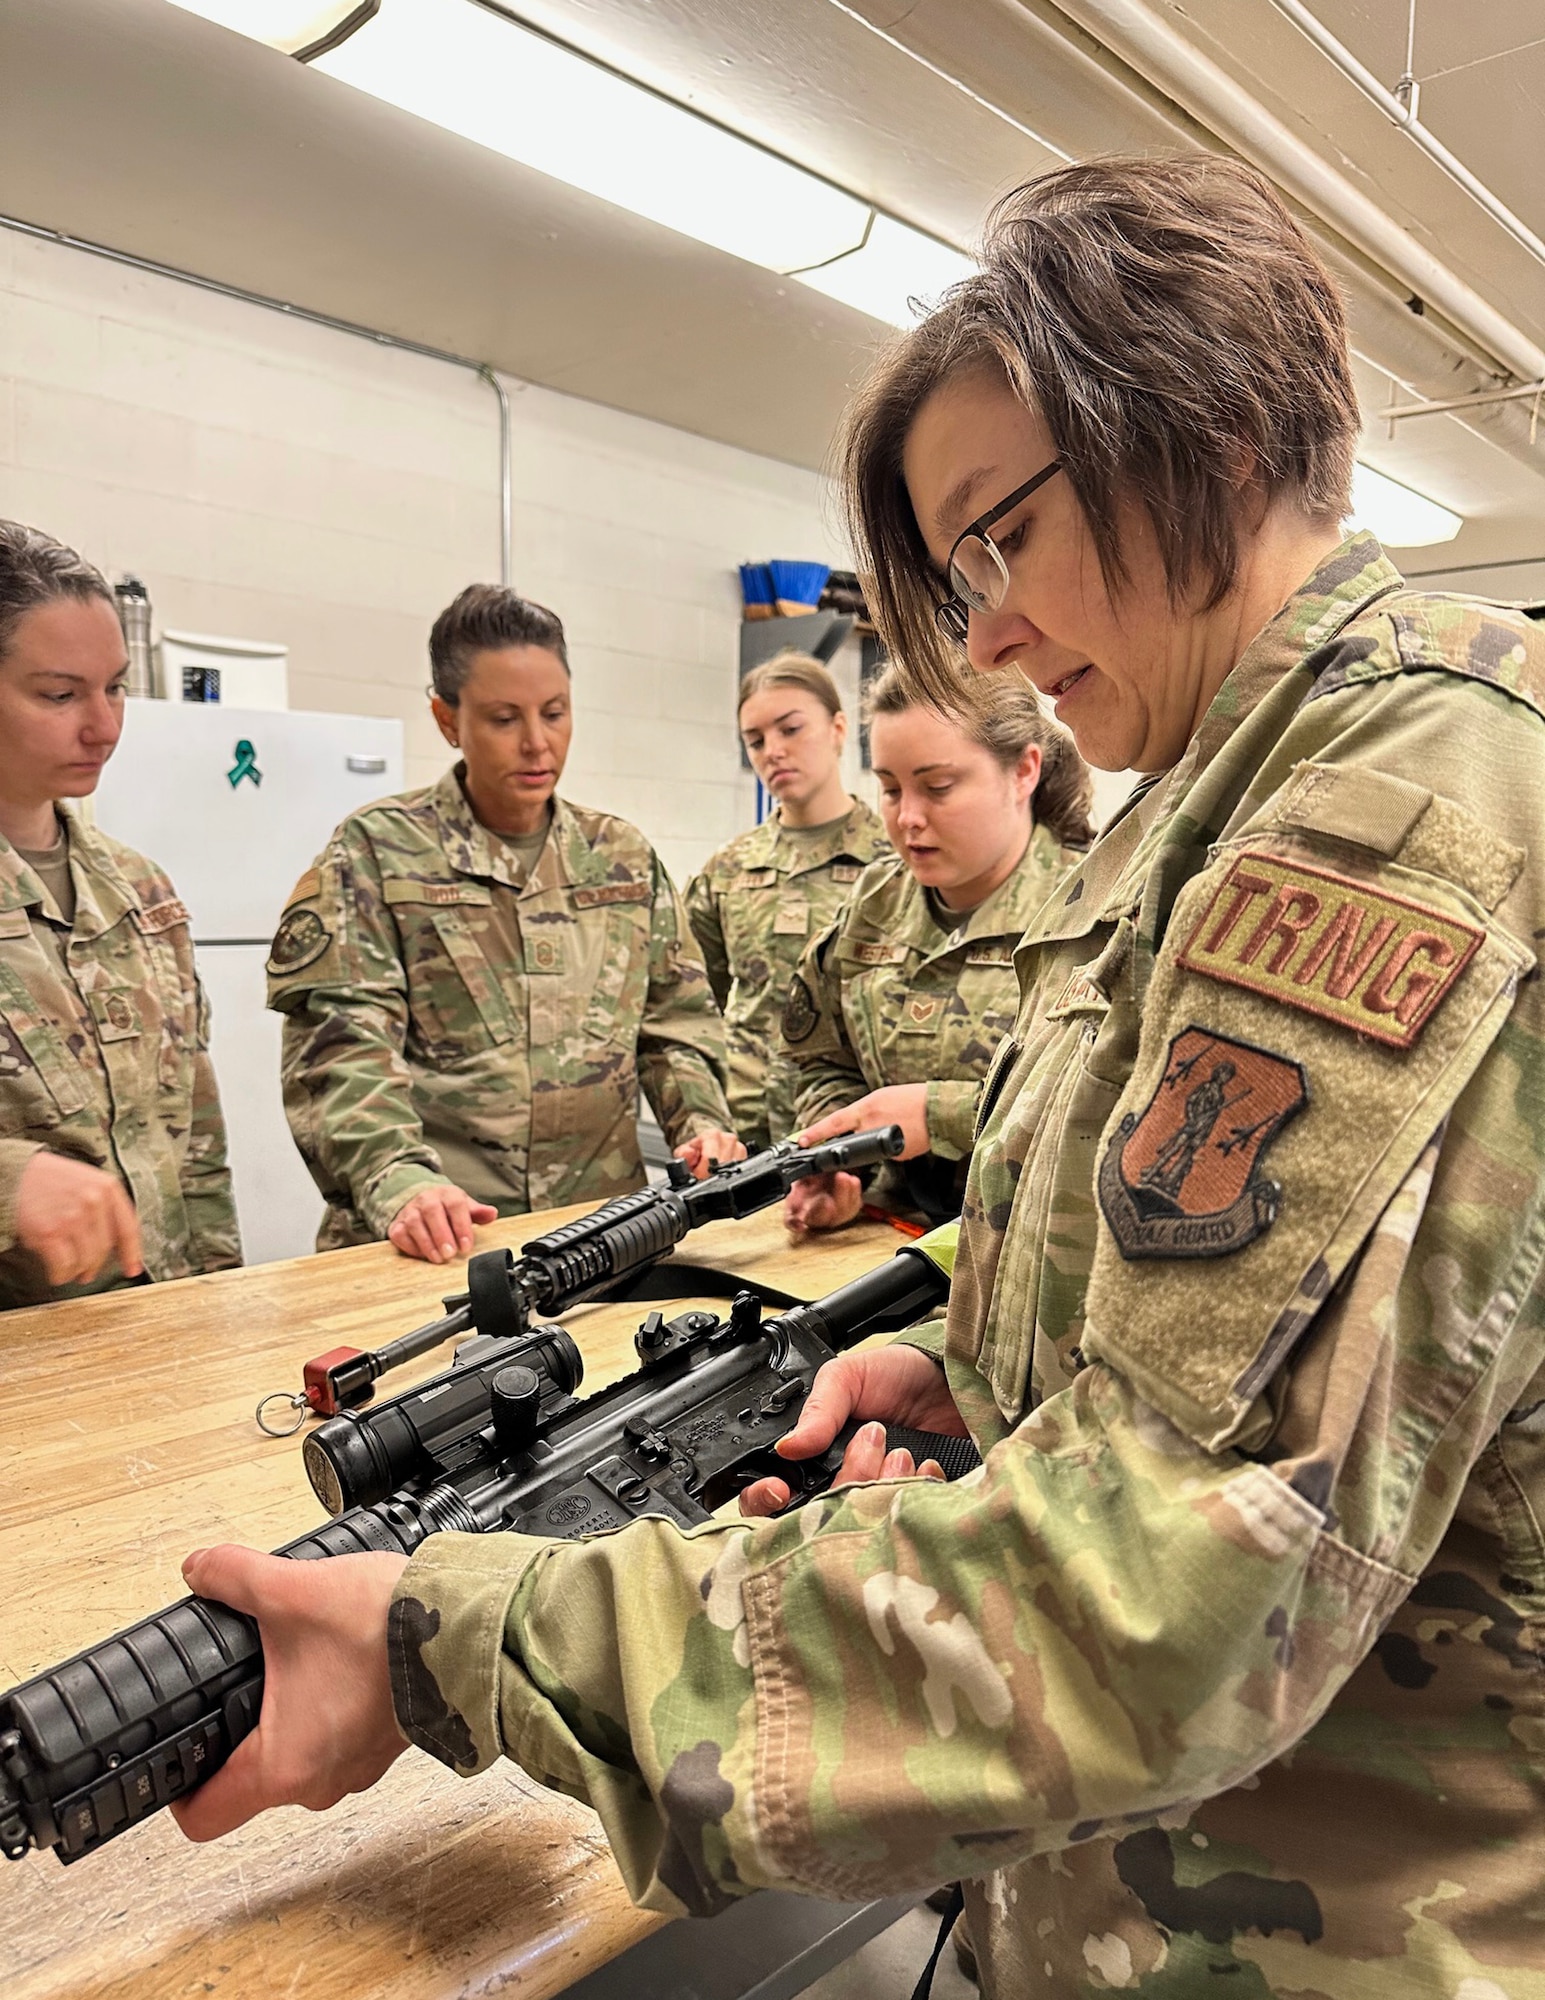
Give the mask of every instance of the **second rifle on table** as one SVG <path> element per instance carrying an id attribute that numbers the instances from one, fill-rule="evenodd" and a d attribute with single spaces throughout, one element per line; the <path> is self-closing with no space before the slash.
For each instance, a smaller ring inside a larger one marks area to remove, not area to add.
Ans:
<path id="1" fill-rule="evenodd" d="M 746 1281 L 705 1267 L 673 1267 L 652 1283 L 649 1276 L 688 1233 L 709 1221 L 745 1218 L 782 1199 L 799 1179 L 837 1172 L 860 1173 L 900 1154 L 904 1141 L 899 1125 L 864 1130 L 808 1149 L 788 1140 L 693 1182 L 683 1163 L 672 1161 L 670 1185 L 640 1189 L 607 1201 L 591 1213 L 525 1243 L 518 1258 L 508 1249 L 480 1252 L 467 1261 L 467 1291 L 445 1298 L 445 1315 L 371 1351 L 339 1346 L 305 1363 L 301 1394 L 266 1398 L 257 1415 L 263 1429 L 266 1405 L 279 1401 L 324 1417 L 369 1403 L 378 1377 L 466 1332 L 502 1339 L 521 1338 L 535 1321 L 548 1320 L 575 1305 L 593 1300 L 733 1295 Z M 797 1304 L 797 1300 L 758 1287 L 769 1304 Z"/>

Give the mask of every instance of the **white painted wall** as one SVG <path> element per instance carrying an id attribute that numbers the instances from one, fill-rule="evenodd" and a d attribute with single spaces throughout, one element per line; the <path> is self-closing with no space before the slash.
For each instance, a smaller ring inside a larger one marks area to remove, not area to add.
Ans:
<path id="1" fill-rule="evenodd" d="M 429 783 L 449 761 L 423 700 L 432 617 L 467 581 L 498 578 L 499 484 L 497 411 L 493 392 L 469 373 L 0 229 L 0 514 L 30 521 L 77 547 L 114 577 L 130 569 L 148 582 L 157 625 L 288 644 L 292 706 L 403 718 L 409 784 Z M 751 781 L 739 771 L 733 709 L 740 613 L 735 564 L 772 555 L 841 560 L 826 484 L 814 474 L 619 412 L 512 382 L 515 582 L 564 617 L 575 673 L 578 724 L 565 792 L 636 821 L 656 843 L 678 880 L 753 817 Z"/>

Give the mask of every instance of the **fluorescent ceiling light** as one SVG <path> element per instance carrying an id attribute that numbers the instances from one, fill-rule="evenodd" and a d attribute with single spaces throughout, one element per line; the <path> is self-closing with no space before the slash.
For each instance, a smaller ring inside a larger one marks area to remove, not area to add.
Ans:
<path id="1" fill-rule="evenodd" d="M 1463 525 L 1463 516 L 1360 462 L 1353 467 L 1351 527 L 1371 530 L 1385 545 L 1401 548 L 1430 546 L 1453 540 Z"/>
<path id="2" fill-rule="evenodd" d="M 290 55 L 313 46 L 339 27 L 360 6 L 360 0 L 171 0 L 173 4 Z"/>
<path id="3" fill-rule="evenodd" d="M 947 285 L 975 268 L 962 254 L 872 208 L 869 203 L 692 112 L 470 0 L 383 0 L 377 12 L 309 66 L 563 182 L 718 249 L 794 279 L 860 311 L 905 328 L 915 322 L 911 297 L 932 304 Z M 353 11 L 348 5 L 326 9 L 298 0 L 173 0 L 273 46 L 304 47 Z"/>

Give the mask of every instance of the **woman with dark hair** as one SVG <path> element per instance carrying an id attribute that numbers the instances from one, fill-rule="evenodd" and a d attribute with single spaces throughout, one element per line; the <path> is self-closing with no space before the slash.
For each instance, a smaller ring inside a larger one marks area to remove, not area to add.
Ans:
<path id="1" fill-rule="evenodd" d="M 218 1093 L 208 1054 L 208 1011 L 194 965 L 187 911 L 160 868 L 84 820 L 68 803 L 92 795 L 123 728 L 127 653 L 112 594 L 101 574 L 72 550 L 22 523 L 0 521 L 0 1307 L 34 1304 L 112 1287 L 141 1276 L 167 1280 L 240 1263 L 240 1250 Z"/>
<path id="2" fill-rule="evenodd" d="M 882 817 L 896 854 L 868 867 L 827 929 L 810 944 L 790 985 L 783 1015 L 783 1058 L 805 1144 L 881 1124 L 900 1123 L 907 1141 L 901 1158 L 881 1169 L 870 1200 L 918 1223 L 937 1224 L 959 1215 L 982 1078 L 1015 1017 L 1018 995 L 1012 955 L 1027 925 L 1090 839 L 1090 776 L 1066 735 L 1046 719 L 1034 692 L 1015 676 L 962 688 L 947 710 L 922 699 L 894 666 L 876 682 L 868 697 L 871 758 L 880 789 Z M 864 1197 L 860 1179 L 846 1173 L 801 1180 L 785 1199 L 785 1218 L 795 1228 L 839 1227 L 857 1215 Z"/>
<path id="3" fill-rule="evenodd" d="M 492 585 L 469 587 L 438 617 L 430 637 L 433 718 L 461 759 L 437 785 L 354 812 L 293 890 L 268 960 L 269 1005 L 282 1013 L 285 1102 L 294 1138 L 327 1202 L 318 1248 L 388 1237 L 402 1253 L 439 1263 L 471 1250 L 473 1226 L 506 1215 L 625 1191 L 645 1184 L 634 1115 L 641 1084 L 670 1143 L 699 1170 L 740 1155 L 723 1095 L 723 1028 L 673 884 L 646 838 L 627 822 L 557 797 L 574 724 L 563 626 L 553 612 Z"/>
<path id="4" fill-rule="evenodd" d="M 848 1487 L 795 1512 L 682 1535 L 651 1521 L 584 1543 L 432 1537 L 412 1560 L 351 1559 L 357 1687 L 311 1712 L 334 1656 L 320 1647 L 264 1711 L 271 1752 L 178 1810 L 208 1833 L 307 1783 L 314 1801 L 366 1780 L 410 1737 L 469 1771 L 507 1753 L 597 1805 L 634 1895 L 661 1910 L 701 1909 L 762 1884 L 853 1899 L 959 1877 L 986 1992 L 1500 1997 L 1538 1990 L 1545 1951 L 1541 1826 L 1545 1602 L 1545 981 L 1545 636 L 1507 610 L 1408 588 L 1370 535 L 1341 536 L 1358 423 L 1339 298 L 1296 222 L 1251 168 L 1200 155 L 1073 165 L 1017 191 L 995 217 L 980 269 L 885 360 L 850 423 L 846 469 L 870 603 L 893 650 L 928 687 L 1015 668 L 1051 698 L 1088 759 L 1147 780 L 1033 922 L 1016 958 L 1022 1006 L 985 1089 L 944 1335 L 926 1329 L 823 1370 L 785 1454 L 821 1451 L 849 1418 L 970 1427 L 986 1464 L 954 1486 L 902 1478 L 867 1420 L 847 1451 Z M 343 1582 L 296 1583 L 285 1561 L 231 1552 L 192 1563 L 191 1580 L 267 1613 L 281 1639 Z M 387 1597 L 400 1630 L 441 1635 L 386 1655 Z"/>
<path id="5" fill-rule="evenodd" d="M 846 792 L 839 764 L 848 726 L 836 685 L 825 665 L 808 655 L 786 650 L 743 675 L 738 692 L 737 723 L 753 769 L 775 804 L 768 820 L 728 842 L 712 856 L 685 891 L 686 908 L 726 1022 L 729 1077 L 727 1092 L 736 1133 L 753 1152 L 788 1136 L 795 1122 L 788 1074 L 777 1065 L 779 1019 L 788 985 L 810 938 L 829 922 L 867 865 L 888 850 L 883 828 L 873 809 Z"/>

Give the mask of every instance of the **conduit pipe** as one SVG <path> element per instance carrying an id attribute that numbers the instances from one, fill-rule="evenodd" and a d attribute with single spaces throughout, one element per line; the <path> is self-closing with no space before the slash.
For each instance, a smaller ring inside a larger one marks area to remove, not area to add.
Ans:
<path id="1" fill-rule="evenodd" d="M 503 384 L 489 364 L 205 276 L 1 213 L 0 228 L 49 242 L 137 270 L 362 339 L 371 343 L 468 370 L 489 384 L 498 399 L 501 464 L 501 582 L 508 587 L 512 580 L 511 422 L 509 399 Z"/>
<path id="2" fill-rule="evenodd" d="M 1252 101 L 1232 78 L 1138 0 L 1051 0 L 1056 10 L 1180 104 L 1182 108 L 1272 177 L 1278 185 L 1423 302 L 1432 306 L 1497 363 L 1498 371 L 1525 383 L 1545 377 L 1545 352 L 1262 106 Z"/>
<path id="3" fill-rule="evenodd" d="M 1415 106 L 1390 91 L 1338 40 L 1300 0 L 1271 0 L 1271 4 L 1303 33 L 1339 71 L 1367 97 L 1536 260 L 1545 265 L 1545 241 L 1539 237 L 1421 123 Z"/>

